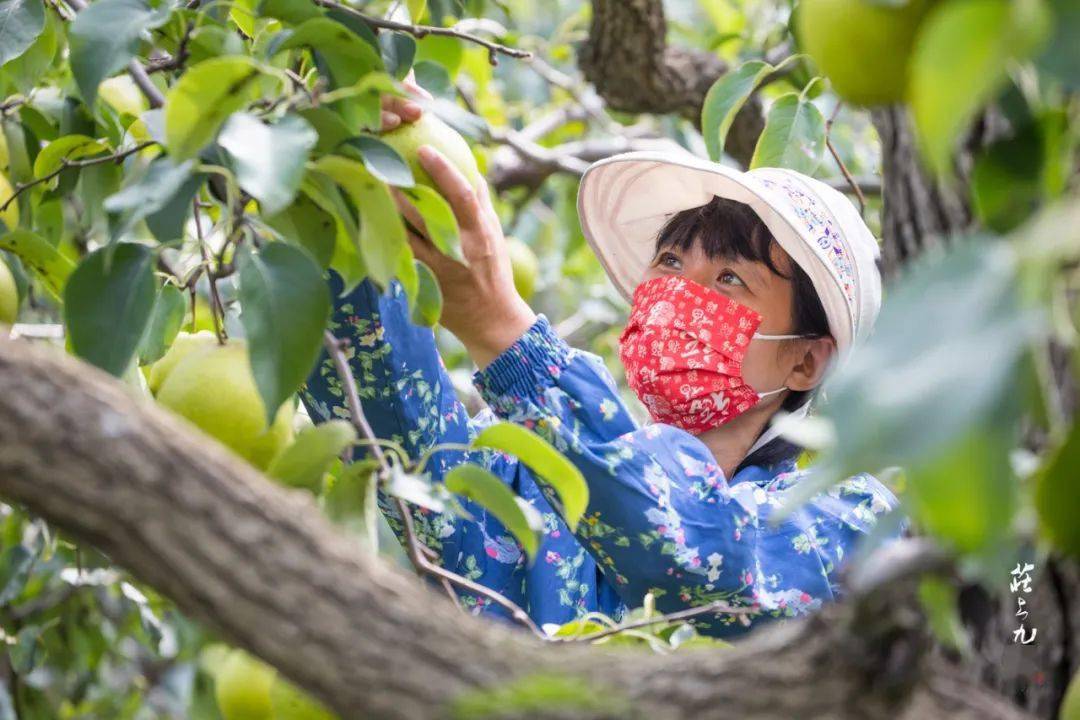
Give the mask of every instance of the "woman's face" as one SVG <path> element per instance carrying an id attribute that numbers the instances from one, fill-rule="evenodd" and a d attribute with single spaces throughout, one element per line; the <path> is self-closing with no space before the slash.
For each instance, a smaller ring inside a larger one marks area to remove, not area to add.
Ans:
<path id="1" fill-rule="evenodd" d="M 713 289 L 758 312 L 763 317 L 757 332 L 764 334 L 793 334 L 792 308 L 793 288 L 791 280 L 773 273 L 765 264 L 744 259 L 709 258 L 699 243 L 695 242 L 690 250 L 671 247 L 660 249 L 643 275 L 642 281 L 671 274 L 682 276 Z M 776 389 L 784 385 L 793 390 L 804 390 L 814 387 L 823 368 L 799 367 L 807 362 L 808 347 L 816 343 L 832 343 L 831 338 L 813 340 L 778 341 L 757 339 L 750 343 L 742 365 L 743 377 L 755 391 L 763 392 Z M 774 242 L 769 245 L 773 263 L 781 273 L 791 275 L 791 257 Z M 761 405 L 781 404 L 787 392 L 764 398 Z M 813 356 L 808 363 L 814 364 Z M 827 360 L 827 351 L 822 360 Z"/>

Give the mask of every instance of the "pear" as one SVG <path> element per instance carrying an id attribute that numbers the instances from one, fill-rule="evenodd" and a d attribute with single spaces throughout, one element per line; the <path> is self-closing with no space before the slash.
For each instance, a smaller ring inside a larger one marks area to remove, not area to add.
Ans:
<path id="1" fill-rule="evenodd" d="M 449 159 L 463 174 L 474 188 L 479 187 L 481 176 L 477 163 L 467 142 L 459 133 L 429 111 L 423 113 L 417 121 L 403 123 L 398 127 L 382 135 L 381 139 L 392 147 L 404 158 L 411 168 L 414 179 L 417 183 L 438 189 L 434 181 L 421 165 L 417 153 L 418 149 L 425 144 L 433 146 Z"/>
<path id="2" fill-rule="evenodd" d="M 230 340 L 226 345 L 208 344 L 199 340 L 167 371 L 156 392 L 158 402 L 186 419 L 261 470 L 265 470 L 277 454 L 293 440 L 294 405 L 291 400 L 285 401 L 277 411 L 272 424 L 268 428 L 264 403 L 257 389 L 250 365 L 247 344 L 239 340 Z"/>

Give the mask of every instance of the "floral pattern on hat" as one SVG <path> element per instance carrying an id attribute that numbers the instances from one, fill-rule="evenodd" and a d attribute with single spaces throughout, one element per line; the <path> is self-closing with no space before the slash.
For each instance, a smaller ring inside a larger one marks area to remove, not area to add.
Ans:
<path id="1" fill-rule="evenodd" d="M 759 181 L 769 189 L 782 189 L 789 198 L 791 209 L 796 216 L 803 221 L 807 230 L 820 249 L 824 251 L 839 279 L 842 290 L 849 305 L 855 303 L 855 269 L 846 243 L 831 212 L 820 204 L 814 196 L 797 187 L 789 177 L 779 180 L 759 176 Z"/>

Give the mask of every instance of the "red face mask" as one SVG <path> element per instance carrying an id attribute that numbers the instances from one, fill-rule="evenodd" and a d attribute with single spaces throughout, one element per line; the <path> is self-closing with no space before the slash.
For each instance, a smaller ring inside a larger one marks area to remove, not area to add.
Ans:
<path id="1" fill-rule="evenodd" d="M 725 423 L 754 406 L 762 397 L 782 392 L 786 387 L 762 393 L 754 391 L 741 376 L 741 364 L 751 340 L 796 338 L 804 335 L 762 335 L 755 332 L 762 319 L 760 314 L 713 289 L 676 275 L 666 275 L 641 282 L 635 290 L 629 320 L 619 339 L 619 353 L 626 370 L 628 383 L 656 421 L 674 425 L 692 433 L 699 433 Z"/>

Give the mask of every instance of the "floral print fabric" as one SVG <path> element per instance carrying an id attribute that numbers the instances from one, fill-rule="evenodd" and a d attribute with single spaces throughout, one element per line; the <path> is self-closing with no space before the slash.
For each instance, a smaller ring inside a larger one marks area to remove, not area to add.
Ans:
<path id="1" fill-rule="evenodd" d="M 596 610 L 617 619 L 652 591 L 659 611 L 671 612 L 716 600 L 754 609 L 751 627 L 814 610 L 838 596 L 838 570 L 859 543 L 899 503 L 891 490 L 866 473 L 844 480 L 774 525 L 769 518 L 804 474 L 791 460 L 772 467 L 750 466 L 727 479 L 706 447 L 692 434 L 666 423 L 638 426 L 619 397 L 614 380 L 599 356 L 572 348 L 556 335 L 545 316 L 473 379 L 488 407 L 471 418 L 455 394 L 430 329 L 411 324 L 405 296 L 396 280 L 384 293 L 368 280 L 343 296 L 340 278 L 332 273 L 334 334 L 350 339 L 349 361 L 358 382 L 363 409 L 378 436 L 397 441 L 415 458 L 439 443 L 467 443 L 482 427 L 501 420 L 516 422 L 540 434 L 581 468 L 591 495 L 585 516 L 573 533 L 564 522 L 552 490 L 513 457 L 489 450 L 446 449 L 433 452 L 424 468 L 437 483 L 454 464 L 467 460 L 484 465 L 541 513 L 546 530 L 536 559 L 531 565 L 513 537 L 481 507 L 464 500 L 470 519 L 409 505 L 418 535 L 446 568 L 495 590 L 525 609 L 537 624 L 566 623 Z M 301 395 L 313 419 L 347 418 L 348 412 L 332 362 L 324 354 Z M 747 630 L 733 615 L 708 616 L 695 623 L 702 633 L 730 638 Z M 508 613 L 486 599 L 461 591 L 461 602 L 477 612 L 505 618 Z M 386 496 L 379 503 L 391 526 L 400 533 L 400 517 Z M 906 528 L 906 521 L 883 525 L 885 538 L 897 536 Z"/>

